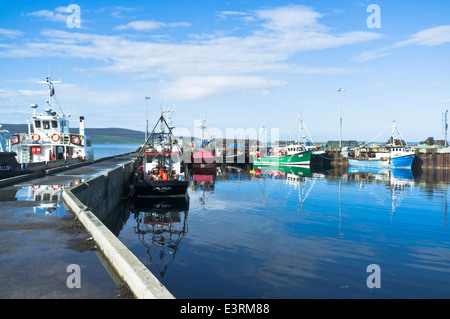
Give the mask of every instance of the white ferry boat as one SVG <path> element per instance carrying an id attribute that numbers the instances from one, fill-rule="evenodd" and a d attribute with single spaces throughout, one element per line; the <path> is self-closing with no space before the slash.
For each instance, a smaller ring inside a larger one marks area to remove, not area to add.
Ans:
<path id="1" fill-rule="evenodd" d="M 50 76 L 45 81 L 40 83 L 47 83 L 49 91 L 48 101 L 44 113 L 36 114 L 38 106 L 32 103 L 33 115 L 28 123 L 28 133 L 11 134 L 11 144 L 12 152 L 17 153 L 17 161 L 21 164 L 27 163 L 46 162 L 57 160 L 67 160 L 73 158 L 77 158 L 81 160 L 89 161 L 93 161 L 93 150 L 90 137 L 85 134 L 85 126 L 84 117 L 80 115 L 79 126 L 79 134 L 74 134 L 69 131 L 69 120 L 61 109 L 60 114 L 52 110 L 52 100 L 56 101 L 54 97 L 55 93 L 53 83 L 61 83 L 52 80 Z"/>

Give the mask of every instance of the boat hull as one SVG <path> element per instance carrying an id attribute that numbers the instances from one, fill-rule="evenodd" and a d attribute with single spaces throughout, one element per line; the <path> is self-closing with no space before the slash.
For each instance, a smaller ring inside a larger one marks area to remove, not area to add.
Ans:
<path id="1" fill-rule="evenodd" d="M 311 159 L 311 151 L 302 153 L 288 156 L 279 156 L 253 157 L 253 164 L 272 165 L 310 165 Z"/>
<path id="2" fill-rule="evenodd" d="M 412 155 L 407 155 L 385 160 L 375 160 L 353 159 L 349 158 L 348 163 L 350 167 L 356 167 L 379 168 L 411 168 L 415 155 L 411 154 Z"/>
<path id="3" fill-rule="evenodd" d="M 182 197 L 186 196 L 188 187 L 189 185 L 189 181 L 138 181 L 133 185 L 134 191 L 134 197 L 141 198 L 151 198 L 174 197 Z"/>

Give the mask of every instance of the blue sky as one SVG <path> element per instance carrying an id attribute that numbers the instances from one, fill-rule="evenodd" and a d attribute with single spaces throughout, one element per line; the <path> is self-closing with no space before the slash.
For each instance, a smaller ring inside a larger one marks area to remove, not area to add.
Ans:
<path id="1" fill-rule="evenodd" d="M 150 128 L 156 120 L 162 104 L 175 109 L 174 124 L 182 132 L 198 133 L 198 121 L 204 116 L 211 135 L 226 136 L 226 129 L 258 130 L 264 126 L 277 129 L 282 138 L 296 137 L 298 133 L 298 116 L 300 112 L 314 141 L 338 140 L 339 136 L 340 93 L 337 88 L 342 88 L 343 139 L 371 140 L 385 129 L 395 119 L 404 138 L 409 141 L 421 141 L 432 135 L 435 139 L 442 139 L 442 114 L 450 105 L 450 3 L 446 1 L 265 1 L 186 1 L 171 0 L 137 1 L 0 1 L 0 123 L 24 123 L 31 113 L 29 105 L 35 103 L 43 109 L 46 99 L 46 87 L 36 81 L 45 79 L 50 70 L 54 79 L 58 79 L 61 70 L 62 83 L 55 85 L 57 99 L 67 114 L 71 114 L 75 126 L 79 115 L 85 115 L 87 127 L 120 127 L 145 130 L 146 96 L 151 97 L 148 104 Z M 378 5 L 380 19 L 371 20 L 376 12 L 367 10 L 372 3 Z M 66 10 L 73 3 L 80 8 L 79 20 L 74 10 Z M 70 16 L 79 22 L 79 26 L 66 20 Z M 385 141 L 390 137 L 387 131 L 379 140 Z M 367 23 L 379 21 L 379 28 Z"/>

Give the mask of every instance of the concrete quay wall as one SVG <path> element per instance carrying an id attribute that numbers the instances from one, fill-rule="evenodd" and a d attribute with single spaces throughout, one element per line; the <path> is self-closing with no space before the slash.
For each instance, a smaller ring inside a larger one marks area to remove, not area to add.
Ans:
<path id="1" fill-rule="evenodd" d="M 83 224 L 86 229 L 92 236 L 101 251 L 112 266 L 138 299 L 174 299 L 174 297 L 159 281 L 137 257 L 129 251 L 129 249 L 99 220 L 108 218 L 107 214 L 122 200 L 123 196 L 126 192 L 124 186 L 133 172 L 136 164 L 135 160 L 131 160 L 126 163 L 88 180 L 70 189 L 63 192 L 63 198 L 66 205 L 77 217 Z"/>

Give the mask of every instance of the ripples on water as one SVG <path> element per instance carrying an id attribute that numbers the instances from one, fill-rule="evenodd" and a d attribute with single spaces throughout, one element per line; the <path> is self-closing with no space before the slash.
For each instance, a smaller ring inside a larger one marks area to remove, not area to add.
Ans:
<path id="1" fill-rule="evenodd" d="M 193 175 L 188 207 L 178 209 L 179 218 L 158 223 L 143 223 L 142 210 L 135 209 L 118 236 L 149 268 L 177 298 L 448 298 L 450 290 L 450 247 L 447 223 L 447 183 L 427 180 L 408 171 L 360 171 L 352 170 L 320 172 L 312 172 L 308 169 L 296 170 L 269 168 L 254 172 L 251 167 L 221 167 L 208 179 Z M 381 288 L 368 288 L 366 282 L 369 274 L 366 267 L 376 263 L 381 269 Z M 141 225 L 146 227 L 146 234 L 137 231 L 136 216 L 141 217 Z M 182 226 L 176 241 L 170 234 L 170 230 Z M 153 217 L 163 216 L 157 212 L 153 209 Z"/>

